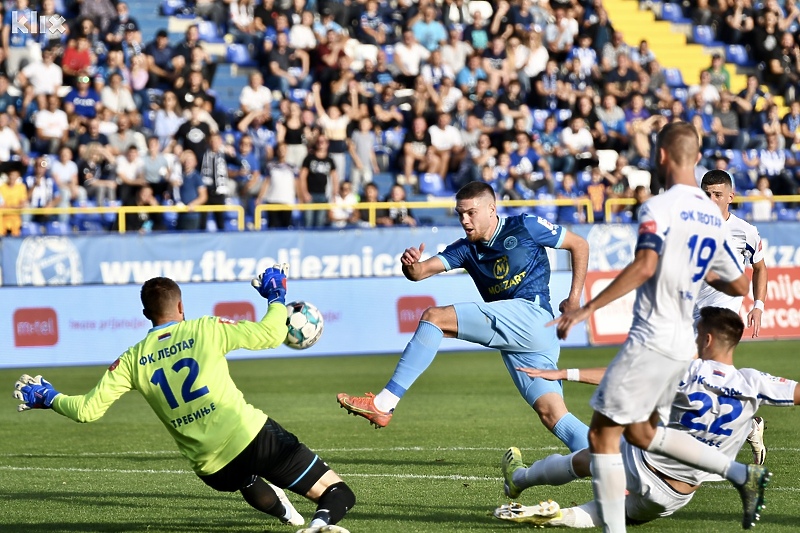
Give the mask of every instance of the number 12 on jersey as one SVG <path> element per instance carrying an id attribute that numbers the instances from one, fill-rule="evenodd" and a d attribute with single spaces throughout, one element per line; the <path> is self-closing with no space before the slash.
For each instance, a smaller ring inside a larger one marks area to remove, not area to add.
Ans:
<path id="1" fill-rule="evenodd" d="M 176 373 L 185 368 L 189 369 L 181 387 L 181 396 L 184 403 L 190 402 L 209 393 L 208 387 L 204 386 L 195 390 L 191 390 L 194 384 L 200 371 L 197 361 L 191 358 L 185 358 L 177 361 L 171 368 Z M 160 387 L 164 395 L 167 402 L 172 409 L 178 408 L 179 404 L 168 382 L 165 370 L 159 367 L 152 375 L 150 382 Z"/>

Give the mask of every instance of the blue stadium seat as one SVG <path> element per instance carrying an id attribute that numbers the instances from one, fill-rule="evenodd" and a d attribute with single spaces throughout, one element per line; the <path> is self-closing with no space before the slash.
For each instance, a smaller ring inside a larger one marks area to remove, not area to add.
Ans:
<path id="1" fill-rule="evenodd" d="M 70 230 L 69 224 L 65 224 L 58 221 L 52 221 L 45 224 L 45 230 L 48 235 L 65 235 L 69 234 Z"/>
<path id="2" fill-rule="evenodd" d="M 204 42 L 220 44 L 225 42 L 223 37 L 219 35 L 218 28 L 212 21 L 203 20 L 198 22 L 199 40 Z"/>
<path id="3" fill-rule="evenodd" d="M 379 198 L 383 198 L 390 193 L 391 189 L 395 182 L 395 178 L 393 174 L 389 173 L 379 173 L 373 176 L 373 181 L 378 188 Z"/>
<path id="4" fill-rule="evenodd" d="M 798 213 L 797 209 L 792 209 L 783 207 L 779 209 L 775 209 L 777 216 L 777 221 L 798 221 Z"/>
<path id="5" fill-rule="evenodd" d="M 672 97 L 680 101 L 685 104 L 688 99 L 688 89 L 684 87 L 676 87 L 671 89 L 671 93 Z"/>
<path id="6" fill-rule="evenodd" d="M 162 0 L 160 7 L 160 11 L 163 16 L 174 16 L 178 14 L 184 10 L 186 6 L 185 0 Z"/>
<path id="7" fill-rule="evenodd" d="M 23 222 L 20 235 L 24 237 L 34 235 L 40 235 L 42 232 L 42 228 L 40 224 L 33 222 Z"/>
<path id="8" fill-rule="evenodd" d="M 557 112 L 557 121 L 559 125 L 563 125 L 570 120 L 573 112 L 569 109 L 559 109 Z"/>
<path id="9" fill-rule="evenodd" d="M 578 188 L 586 192 L 586 189 L 591 182 L 591 171 L 584 171 L 577 175 L 576 183 Z"/>
<path id="10" fill-rule="evenodd" d="M 683 80 L 681 71 L 676 68 L 668 68 L 663 70 L 665 75 L 667 85 L 671 88 L 683 88 L 687 87 Z"/>
<path id="11" fill-rule="evenodd" d="M 716 39 L 716 35 L 714 29 L 710 26 L 700 25 L 693 27 L 693 32 L 692 36 L 695 43 L 705 46 L 714 47 L 721 47 L 725 46 L 725 43 Z"/>
<path id="12" fill-rule="evenodd" d="M 243 44 L 234 43 L 227 46 L 226 51 L 226 62 L 235 64 L 242 67 L 252 67 L 257 65 L 257 63 L 252 57 L 249 48 Z"/>
<path id="13" fill-rule="evenodd" d="M 382 50 L 386 55 L 387 64 L 393 64 L 394 62 L 394 46 L 392 45 L 383 45 Z"/>
<path id="14" fill-rule="evenodd" d="M 543 131 L 545 126 L 545 122 L 548 116 L 550 116 L 551 112 L 550 110 L 542 109 L 533 109 L 531 111 L 533 122 L 533 129 L 537 131 Z"/>
<path id="15" fill-rule="evenodd" d="M 686 24 L 687 23 L 691 23 L 690 19 L 684 17 L 683 9 L 680 4 L 667 2 L 662 5 L 661 19 L 669 22 Z"/>
<path id="16" fill-rule="evenodd" d="M 728 45 L 726 48 L 726 61 L 739 66 L 751 67 L 756 65 L 756 61 L 749 55 L 747 49 L 742 45 Z"/>
<path id="17" fill-rule="evenodd" d="M 439 174 L 429 173 L 425 172 L 419 176 L 419 187 L 420 193 L 429 195 L 446 197 L 452 195 L 452 193 L 445 185 L 445 181 Z"/>

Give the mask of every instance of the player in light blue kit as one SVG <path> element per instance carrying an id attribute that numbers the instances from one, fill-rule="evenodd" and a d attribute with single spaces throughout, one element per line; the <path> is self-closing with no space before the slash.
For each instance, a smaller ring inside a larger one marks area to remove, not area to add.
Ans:
<path id="1" fill-rule="evenodd" d="M 545 326 L 553 317 L 549 292 L 550 266 L 545 247 L 570 250 L 572 267 L 572 283 L 569 295 L 558 308 L 562 311 L 579 308 L 588 262 L 588 245 L 584 239 L 539 217 L 528 215 L 498 218 L 493 188 L 482 182 L 471 182 L 458 190 L 456 209 L 466 236 L 433 257 L 420 261 L 424 246 L 407 248 L 401 257 L 403 273 L 410 281 L 419 281 L 446 271 L 463 267 L 472 278 L 484 301 L 429 308 L 424 312 L 414 335 L 404 351 L 390 381 L 378 395 L 355 397 L 342 393 L 337 396 L 339 403 L 351 413 L 365 418 L 378 428 L 388 424 L 400 399 L 434 359 L 443 337 L 457 338 L 501 351 L 504 362 L 521 394 L 537 413 L 543 424 L 573 451 L 587 445 L 587 426 L 569 413 L 564 403 L 561 383 L 532 378 L 515 368 L 530 366 L 541 369 L 557 369 L 560 347 L 554 330 Z"/>

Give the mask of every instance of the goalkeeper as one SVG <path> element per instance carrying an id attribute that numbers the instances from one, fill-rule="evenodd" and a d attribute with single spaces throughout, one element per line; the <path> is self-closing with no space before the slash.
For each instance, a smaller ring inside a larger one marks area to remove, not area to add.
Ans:
<path id="1" fill-rule="evenodd" d="M 175 440 L 180 451 L 200 479 L 215 490 L 227 492 L 240 491 L 246 502 L 258 510 L 278 518 L 281 522 L 299 526 L 305 522 L 280 488 L 285 488 L 318 503 L 317 510 L 309 526 L 297 533 L 348 532 L 335 525 L 356 502 L 353 492 L 332 469 L 294 436 L 260 410 L 246 402 L 230 376 L 225 354 L 238 349 L 261 350 L 278 347 L 287 335 L 285 302 L 286 288 L 285 268 L 277 264 L 252 281 L 253 285 L 268 302 L 268 310 L 260 322 L 234 321 L 210 316 L 186 321 L 180 287 L 171 279 L 163 277 L 153 278 L 144 283 L 141 290 L 143 313 L 153 324 L 144 339 L 123 353 L 107 370 L 93 390 L 84 395 L 71 396 L 59 393 L 43 378 L 23 375 L 15 386 L 14 397 L 22 401 L 19 410 L 51 409 L 78 422 L 90 422 L 99 419 L 118 398 L 134 388 L 139 391 Z"/>

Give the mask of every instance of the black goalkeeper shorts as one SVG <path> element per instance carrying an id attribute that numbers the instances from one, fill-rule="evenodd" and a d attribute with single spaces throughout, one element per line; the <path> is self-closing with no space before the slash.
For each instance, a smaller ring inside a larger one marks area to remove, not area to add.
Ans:
<path id="1" fill-rule="evenodd" d="M 293 434 L 269 418 L 260 432 L 240 454 L 218 472 L 205 476 L 199 476 L 207 485 L 218 491 L 233 492 L 246 487 L 253 483 L 256 477 L 261 477 L 275 485 L 304 496 L 324 474 L 330 470 L 327 464 L 323 461 Z"/>

